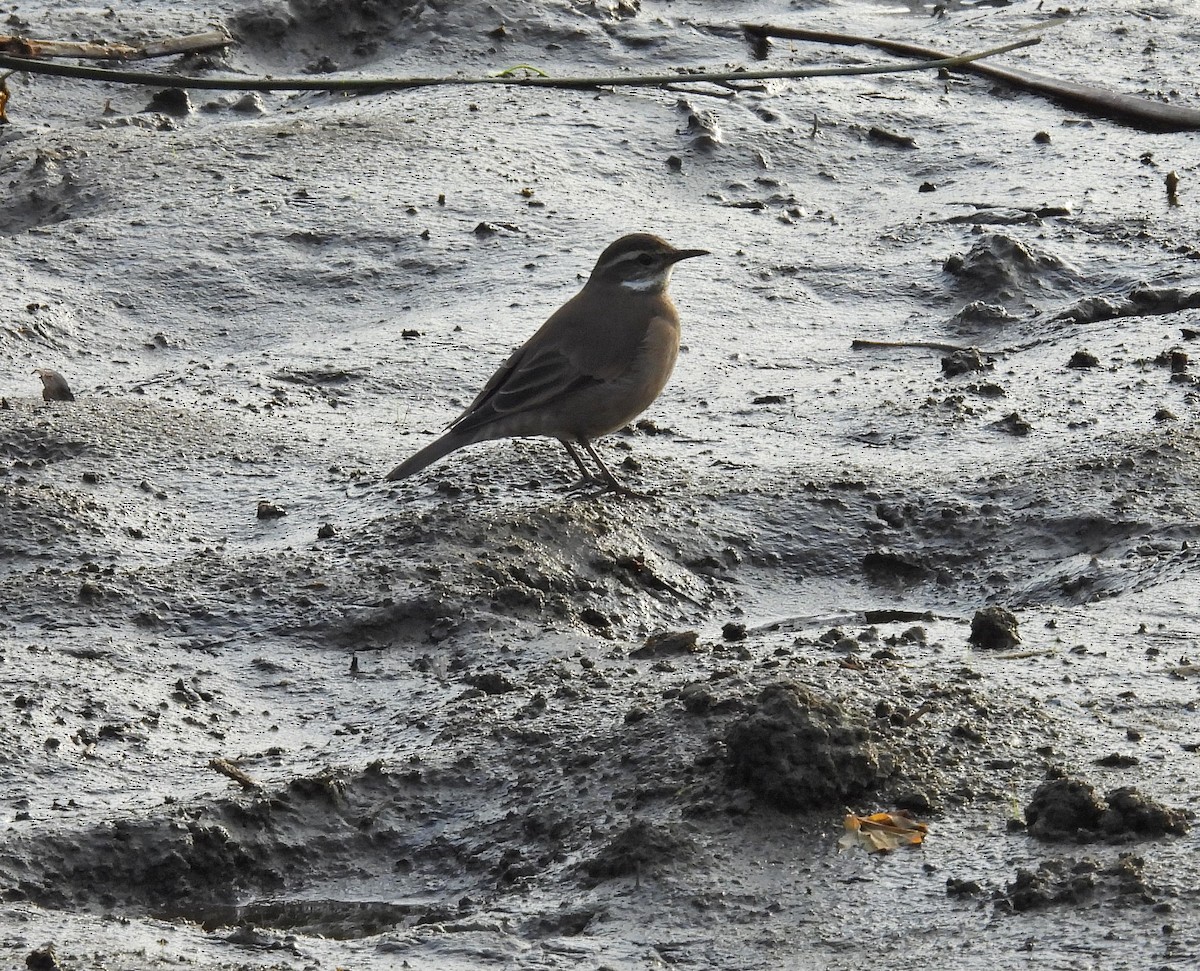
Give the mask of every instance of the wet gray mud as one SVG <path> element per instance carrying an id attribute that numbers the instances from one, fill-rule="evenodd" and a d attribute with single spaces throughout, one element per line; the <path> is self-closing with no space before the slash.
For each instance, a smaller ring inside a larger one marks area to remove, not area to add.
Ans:
<path id="1" fill-rule="evenodd" d="M 189 93 L 14 74 L 0 144 L 0 543 L 1 939 L 5 966 L 43 968 L 1003 968 L 1194 968 L 1200 951 L 1200 871 L 1190 819 L 1197 806 L 1198 479 L 1196 134 L 1143 132 L 970 76 L 919 74 L 591 91 L 438 88 L 362 95 Z M 1043 44 L 1004 56 L 1007 65 L 1197 107 L 1196 15 L 1181 5 L 1043 10 L 1041 4 L 898 6 L 699 2 L 294 3 L 13 7 L 6 29 L 33 37 L 138 41 L 225 25 L 238 39 L 226 52 L 169 59 L 184 72 L 482 75 L 526 62 L 554 75 L 878 63 L 886 54 L 800 42 L 747 43 L 741 20 L 878 34 L 959 52 L 1041 32 Z M 606 242 L 640 228 L 713 253 L 674 275 L 686 346 L 671 385 L 642 421 L 598 446 L 645 500 L 571 496 L 569 459 L 554 442 L 478 444 L 397 485 L 380 479 L 450 419 L 512 348 L 578 287 Z M 881 856 L 837 848 L 845 810 L 911 812 L 930 826 L 924 845 Z M 61 373 L 76 400 L 42 400 L 42 368 Z"/>

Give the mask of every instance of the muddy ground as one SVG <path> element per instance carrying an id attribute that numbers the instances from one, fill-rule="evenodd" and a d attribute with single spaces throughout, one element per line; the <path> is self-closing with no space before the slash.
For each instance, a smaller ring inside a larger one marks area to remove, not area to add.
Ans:
<path id="1" fill-rule="evenodd" d="M 1200 471 L 1193 339 L 1200 328 L 1196 133 L 1148 133 L 963 74 L 924 73 L 587 92 L 447 87 L 368 95 L 192 93 L 182 114 L 144 88 L 14 74 L 0 144 L 0 671 L 2 963 L 33 968 L 989 968 L 1193 968 L 1200 953 L 1200 862 L 1189 826 L 1197 806 Z M 896 37 L 957 52 L 1043 35 L 1002 63 L 1198 108 L 1197 15 L 1180 4 L 1003 7 L 702 2 L 223 2 L 202 6 L 17 4 L 1 30 L 42 38 L 141 41 L 224 25 L 238 41 L 224 53 L 168 59 L 167 68 L 210 74 L 484 74 L 525 62 L 555 75 L 873 63 L 895 59 L 864 49 L 782 41 L 756 52 L 737 26 L 743 19 Z M 510 350 L 577 288 L 606 242 L 639 228 L 714 254 L 679 267 L 673 286 L 687 345 L 670 386 L 642 421 L 599 447 L 647 501 L 572 497 L 566 453 L 538 439 L 474 446 L 394 486 L 380 478 L 451 419 Z M 930 826 L 924 845 L 880 856 L 838 846 L 845 811 L 908 810 Z M 35 368 L 60 371 L 76 400 L 44 402 Z M 855 349 L 854 339 L 949 345 Z"/>

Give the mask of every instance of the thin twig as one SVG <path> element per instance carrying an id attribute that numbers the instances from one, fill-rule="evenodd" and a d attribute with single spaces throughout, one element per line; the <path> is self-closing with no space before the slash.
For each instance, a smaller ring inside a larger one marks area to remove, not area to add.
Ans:
<path id="1" fill-rule="evenodd" d="M 1016 87 L 1043 95 L 1059 102 L 1152 131 L 1175 131 L 1200 129 L 1200 110 L 1154 101 L 1015 69 L 972 63 L 964 66 L 964 70 L 1007 83 Z M 944 56 L 942 52 L 919 45 L 894 40 L 771 25 L 744 24 L 743 28 L 749 36 L 761 39 L 773 37 L 839 45 L 866 45 L 892 53 L 928 59 Z"/>
<path id="2" fill-rule="evenodd" d="M 931 700 L 927 700 L 905 717 L 904 724 L 910 726 L 918 721 L 924 715 L 938 710 L 938 706 Z"/>
<path id="3" fill-rule="evenodd" d="M 107 82 L 196 89 L 274 91 L 310 91 L 343 92 L 397 90 L 439 86 L 497 85 L 501 86 L 588 89 L 599 87 L 654 87 L 701 81 L 720 83 L 750 80 L 766 80 L 885 74 L 957 67 L 984 58 L 1040 43 L 1040 38 L 1034 37 L 976 53 L 919 62 L 864 66 L 763 71 L 738 71 L 584 77 L 520 77 L 506 75 L 475 77 L 278 78 L 222 78 L 189 76 L 164 73 L 115 70 L 37 61 L 0 54 L 0 67 L 24 72 Z"/>
<path id="4" fill-rule="evenodd" d="M 861 339 L 853 339 L 851 345 L 852 350 L 877 349 L 923 349 L 954 353 L 976 350 L 983 357 L 999 357 L 1035 346 L 1040 340 L 1029 344 L 993 350 L 987 350 L 945 342 L 931 341 L 892 341 Z"/>

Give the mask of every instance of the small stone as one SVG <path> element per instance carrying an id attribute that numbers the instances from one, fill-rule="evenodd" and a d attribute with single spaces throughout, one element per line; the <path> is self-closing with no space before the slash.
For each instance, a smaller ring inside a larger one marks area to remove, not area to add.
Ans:
<path id="1" fill-rule="evenodd" d="M 319 539 L 330 539 L 336 535 L 336 529 L 329 523 L 324 523 L 319 527 L 317 535 Z"/>
<path id="2" fill-rule="evenodd" d="M 264 500 L 258 502 L 256 515 L 258 519 L 263 520 L 283 517 L 287 514 L 285 509 L 269 501 Z"/>
<path id="3" fill-rule="evenodd" d="M 1045 145 L 1051 143 L 1051 137 L 1049 133 L 1045 131 L 1039 131 L 1034 136 L 1033 141 L 1037 144 Z"/>

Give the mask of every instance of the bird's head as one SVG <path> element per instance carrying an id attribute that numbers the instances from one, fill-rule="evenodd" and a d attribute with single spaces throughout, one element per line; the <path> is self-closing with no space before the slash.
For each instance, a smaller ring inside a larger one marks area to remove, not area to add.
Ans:
<path id="1" fill-rule="evenodd" d="M 589 285 L 619 286 L 629 291 L 644 293 L 658 293 L 666 290 L 673 265 L 685 259 L 708 255 L 708 251 L 700 249 L 677 249 L 660 237 L 646 233 L 635 233 L 621 238 L 609 245 L 600 256 L 588 280 Z"/>

